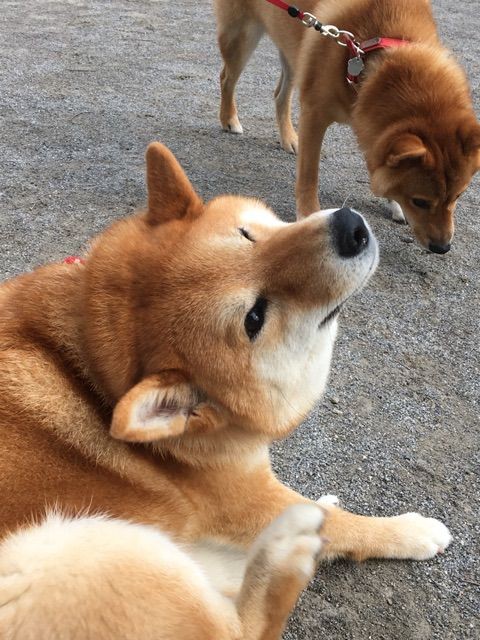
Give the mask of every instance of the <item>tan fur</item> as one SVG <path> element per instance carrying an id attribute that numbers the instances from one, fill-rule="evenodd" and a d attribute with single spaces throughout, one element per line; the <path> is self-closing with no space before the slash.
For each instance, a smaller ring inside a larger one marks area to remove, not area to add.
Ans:
<path id="1" fill-rule="evenodd" d="M 365 155 L 374 193 L 394 201 L 397 210 L 395 220 L 403 219 L 400 206 L 419 242 L 428 248 L 448 250 L 454 231 L 454 211 L 458 198 L 480 166 L 480 127 L 474 114 L 468 84 L 464 73 L 439 41 L 429 3 L 425 0 L 304 0 L 298 4 L 301 9 L 313 13 L 323 24 L 333 24 L 354 34 L 359 42 L 378 36 L 410 40 L 410 46 L 373 52 L 366 57 L 366 69 L 355 88 L 348 85 L 346 79 L 348 51 L 329 38 L 323 37 L 264 0 L 215 0 L 220 48 L 225 64 L 221 74 L 222 94 L 220 120 L 225 129 L 238 133 L 242 132 L 234 100 L 235 85 L 242 70 L 263 32 L 267 32 L 280 50 L 282 70 L 275 97 L 282 147 L 288 151 L 298 153 L 296 193 L 298 216 L 302 217 L 318 210 L 318 169 L 321 146 L 326 129 L 334 122 L 350 123 Z M 299 87 L 300 113 L 298 141 L 291 122 L 290 105 L 294 83 Z M 420 208 L 412 200 L 427 200 L 428 208 Z M 402 146 L 402 153 L 394 155 L 397 146 Z"/>
<path id="2" fill-rule="evenodd" d="M 377 519 L 352 515 L 325 498 L 319 506 L 282 485 L 271 471 L 267 445 L 293 430 L 321 394 L 327 378 L 337 321 L 326 316 L 364 284 L 376 267 L 377 251 L 373 235 L 362 254 L 347 259 L 338 255 L 330 232 L 335 213 L 319 213 L 293 225 L 284 224 L 257 200 L 224 196 L 204 206 L 171 153 L 159 144 L 152 144 L 147 151 L 148 210 L 116 223 L 95 240 L 84 264 L 50 264 L 0 286 L 0 464 L 2 483 L 0 527 L 0 636 L 8 640 L 170 639 L 263 640 L 279 638 L 292 607 L 314 571 L 316 558 L 430 557 L 446 546 L 451 538 L 443 525 L 415 514 Z M 265 325 L 254 341 L 245 334 L 244 319 L 260 295 L 269 300 Z M 45 520 L 46 509 L 58 512 Z"/>

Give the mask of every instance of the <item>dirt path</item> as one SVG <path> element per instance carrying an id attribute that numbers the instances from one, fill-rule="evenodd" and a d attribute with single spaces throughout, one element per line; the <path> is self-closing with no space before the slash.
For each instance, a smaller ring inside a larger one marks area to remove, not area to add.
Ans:
<path id="1" fill-rule="evenodd" d="M 390 223 L 382 203 L 370 196 L 364 164 L 348 130 L 339 127 L 329 133 L 323 165 L 322 201 L 327 206 L 347 201 L 366 213 L 381 243 L 382 263 L 371 285 L 343 314 L 334 367 L 326 399 L 294 436 L 274 448 L 275 469 L 286 482 L 313 498 L 327 492 L 337 493 L 349 508 L 363 513 L 392 514 L 414 509 L 444 519 L 454 534 L 454 543 L 444 556 L 426 563 L 339 563 L 322 568 L 301 601 L 285 637 L 291 639 L 415 640 L 479 638 L 479 418 L 480 198 L 478 178 L 460 202 L 457 235 L 452 252 L 444 257 L 429 254 L 411 242 L 409 230 Z M 0 277 L 10 277 L 36 265 L 78 252 L 89 236 L 144 202 L 143 155 L 147 142 L 159 138 L 173 149 L 205 199 L 227 190 L 264 197 L 285 220 L 293 218 L 294 159 L 280 150 L 274 124 L 272 93 L 278 70 L 277 56 L 269 42 L 263 42 L 239 86 L 239 101 L 245 136 L 236 138 L 222 133 L 217 125 L 219 59 L 210 4 L 205 0 L 184 0 L 180 3 L 115 0 L 64 2 L 2 0 L 0 16 L 0 117 L 1 125 L 0 168 Z M 480 112 L 480 17 L 477 0 L 434 0 L 434 7 L 444 37 L 467 68 Z"/>

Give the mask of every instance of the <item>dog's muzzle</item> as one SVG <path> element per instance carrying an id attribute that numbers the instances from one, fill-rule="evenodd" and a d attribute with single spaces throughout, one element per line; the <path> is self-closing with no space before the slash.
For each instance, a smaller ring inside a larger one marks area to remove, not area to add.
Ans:
<path id="1" fill-rule="evenodd" d="M 331 214 L 330 221 L 330 231 L 335 249 L 340 257 L 345 258 L 353 258 L 359 256 L 368 247 L 370 240 L 370 233 L 362 216 L 351 209 L 347 208 L 342 208 Z"/>

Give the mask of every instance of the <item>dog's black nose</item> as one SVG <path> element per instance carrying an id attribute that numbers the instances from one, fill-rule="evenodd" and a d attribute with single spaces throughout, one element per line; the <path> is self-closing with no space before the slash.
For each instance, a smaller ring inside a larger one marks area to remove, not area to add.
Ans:
<path id="1" fill-rule="evenodd" d="M 440 254 L 444 254 L 448 252 L 451 248 L 451 244 L 449 243 L 442 245 L 435 244 L 430 242 L 429 246 L 429 250 L 434 253 Z"/>
<path id="2" fill-rule="evenodd" d="M 354 211 L 348 208 L 342 208 L 333 213 L 330 222 L 334 245 L 339 255 L 345 258 L 352 258 L 360 254 L 368 246 L 370 234 L 362 217 Z"/>

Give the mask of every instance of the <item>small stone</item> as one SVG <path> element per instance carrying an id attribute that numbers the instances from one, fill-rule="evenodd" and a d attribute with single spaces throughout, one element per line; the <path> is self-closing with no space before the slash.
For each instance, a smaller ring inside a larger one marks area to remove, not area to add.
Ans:
<path id="1" fill-rule="evenodd" d="M 412 238 L 408 236 L 402 236 L 401 235 L 400 240 L 405 243 L 410 244 L 414 242 L 413 238 Z"/>
<path id="2" fill-rule="evenodd" d="M 339 403 L 339 398 L 337 396 L 334 396 L 330 397 L 330 402 L 334 405 L 338 405 Z"/>
<path id="3" fill-rule="evenodd" d="M 385 590 L 385 596 L 387 604 L 391 606 L 393 603 L 393 589 L 389 587 L 388 586 Z"/>
<path id="4" fill-rule="evenodd" d="M 339 415 L 339 416 L 343 415 L 343 412 L 340 410 L 336 408 L 333 408 L 332 411 L 335 415 Z"/>

